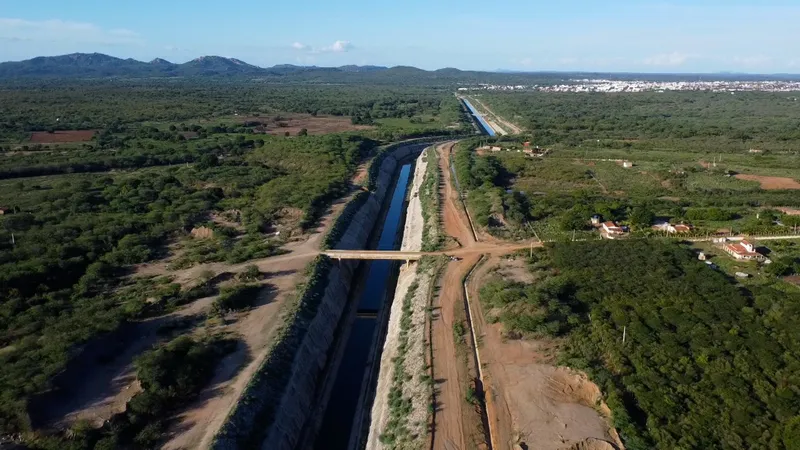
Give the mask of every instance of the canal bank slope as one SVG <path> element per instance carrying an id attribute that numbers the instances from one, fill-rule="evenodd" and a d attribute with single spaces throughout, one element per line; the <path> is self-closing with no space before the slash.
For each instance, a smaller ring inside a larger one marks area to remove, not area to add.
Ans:
<path id="1" fill-rule="evenodd" d="M 233 449 L 261 447 L 265 449 L 291 450 L 296 446 L 316 400 L 316 394 L 336 330 L 350 294 L 350 288 L 359 261 L 344 261 L 333 263 L 323 257 L 315 267 L 312 278 L 303 290 L 296 309 L 285 312 L 292 316 L 287 319 L 288 326 L 261 367 L 253 378 L 211 445 L 213 449 Z M 341 217 L 341 226 L 334 226 L 337 232 L 334 249 L 364 249 L 373 229 L 377 225 L 384 200 L 391 187 L 399 162 L 420 152 L 426 144 L 404 144 L 391 147 L 375 158 L 369 172 L 368 184 L 370 191 L 346 217 Z"/>
<path id="2" fill-rule="evenodd" d="M 370 427 L 366 446 L 366 450 L 403 448 L 412 449 L 423 448 L 427 435 L 432 384 L 426 366 L 426 341 L 425 336 L 428 298 L 435 271 L 435 260 L 424 260 L 401 268 L 390 313 L 386 337 L 382 354 L 374 402 L 372 407 Z M 425 226 L 419 192 L 425 180 L 428 164 L 436 164 L 435 155 L 432 161 L 429 154 L 436 155 L 429 148 L 417 158 L 401 248 L 404 251 L 421 251 L 423 232 Z"/>

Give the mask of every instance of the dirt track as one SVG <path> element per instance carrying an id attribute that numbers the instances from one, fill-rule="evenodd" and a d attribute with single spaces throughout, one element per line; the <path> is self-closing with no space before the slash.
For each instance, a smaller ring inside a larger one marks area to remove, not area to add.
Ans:
<path id="1" fill-rule="evenodd" d="M 434 309 L 438 312 L 432 324 L 433 368 L 437 391 L 434 423 L 433 448 L 445 450 L 465 449 L 465 430 L 462 418 L 462 409 L 464 405 L 465 392 L 461 387 L 467 380 L 459 379 L 459 364 L 453 330 L 456 305 L 463 304 L 461 284 L 463 278 L 480 257 L 479 255 L 466 255 L 461 262 L 449 263 L 440 281 L 441 290 L 433 304 Z M 438 146 L 439 162 L 443 185 L 440 189 L 442 204 L 442 216 L 445 233 L 453 237 L 464 249 L 474 245 L 475 241 L 465 216 L 459 206 L 458 195 L 452 186 L 448 162 L 448 156 L 453 144 Z"/>

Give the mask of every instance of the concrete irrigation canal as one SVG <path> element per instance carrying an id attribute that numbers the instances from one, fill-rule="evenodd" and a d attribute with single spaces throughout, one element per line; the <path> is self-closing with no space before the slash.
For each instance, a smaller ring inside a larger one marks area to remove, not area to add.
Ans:
<path id="1" fill-rule="evenodd" d="M 362 416 L 358 414 L 359 406 L 368 409 L 369 381 L 373 378 L 370 373 L 377 342 L 383 342 L 378 332 L 383 328 L 379 322 L 384 317 L 385 307 L 392 302 L 394 282 L 391 278 L 396 276 L 398 262 L 385 260 L 364 262 L 366 275 L 363 289 L 358 297 L 356 315 L 348 332 L 344 330 L 342 338 L 346 340 L 342 357 L 337 370 L 330 397 L 314 447 L 318 450 L 342 450 L 358 447 L 358 439 L 362 424 L 357 418 Z M 396 250 L 399 246 L 399 240 L 403 227 L 406 203 L 405 199 L 411 171 L 411 164 L 404 164 L 401 168 L 384 221 L 376 250 Z"/>
<path id="2" fill-rule="evenodd" d="M 478 122 L 481 126 L 486 134 L 490 136 L 497 136 L 494 130 L 489 124 L 482 116 L 466 98 L 461 98 L 461 99 Z"/>

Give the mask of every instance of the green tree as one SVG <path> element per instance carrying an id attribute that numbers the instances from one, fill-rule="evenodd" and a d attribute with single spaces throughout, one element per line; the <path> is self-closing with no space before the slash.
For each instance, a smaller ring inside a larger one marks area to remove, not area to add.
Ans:
<path id="1" fill-rule="evenodd" d="M 219 162 L 217 156 L 211 153 L 207 153 L 202 156 L 201 157 L 197 164 L 197 169 L 204 170 L 213 167 L 217 166 Z"/>
<path id="2" fill-rule="evenodd" d="M 651 209 L 647 206 L 641 205 L 642 206 L 637 206 L 632 209 L 629 215 L 629 220 L 633 226 L 639 229 L 643 229 L 651 226 L 655 218 L 655 215 Z"/>
<path id="3" fill-rule="evenodd" d="M 800 416 L 796 416 L 789 420 L 788 420 L 785 426 L 782 437 L 783 443 L 787 450 L 800 450 Z"/>

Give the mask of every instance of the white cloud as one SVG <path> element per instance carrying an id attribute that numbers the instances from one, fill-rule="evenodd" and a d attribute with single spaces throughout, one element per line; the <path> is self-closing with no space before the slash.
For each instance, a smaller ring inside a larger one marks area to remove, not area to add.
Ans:
<path id="1" fill-rule="evenodd" d="M 343 40 L 337 40 L 331 45 L 318 48 L 298 42 L 294 42 L 291 46 L 294 50 L 315 54 L 324 53 L 342 53 L 350 51 L 354 48 L 353 44 L 349 41 Z"/>
<path id="2" fill-rule="evenodd" d="M 679 66 L 685 64 L 690 59 L 695 56 L 677 52 L 671 52 L 673 53 L 655 55 L 644 59 L 643 63 L 647 65 L 658 66 Z"/>
<path id="3" fill-rule="evenodd" d="M 0 39 L 16 41 L 41 41 L 72 42 L 114 45 L 144 44 L 143 40 L 139 34 L 133 31 L 125 29 L 106 29 L 94 24 L 89 23 L 66 21 L 57 19 L 38 21 L 32 21 L 15 18 L 0 18 Z"/>
<path id="4" fill-rule="evenodd" d="M 353 45 L 349 41 L 341 40 L 336 40 L 331 46 L 323 48 L 323 51 L 328 51 L 337 53 L 346 52 L 352 49 Z"/>

